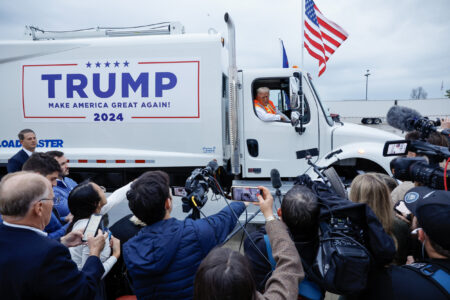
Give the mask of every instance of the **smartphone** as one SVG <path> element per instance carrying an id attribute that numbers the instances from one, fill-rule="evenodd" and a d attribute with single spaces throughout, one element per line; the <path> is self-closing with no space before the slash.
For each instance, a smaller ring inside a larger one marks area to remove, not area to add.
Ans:
<path id="1" fill-rule="evenodd" d="M 394 209 L 399 213 L 405 217 L 409 216 L 411 213 L 407 207 L 406 206 L 404 201 L 402 200 L 401 200 L 395 205 Z"/>
<path id="2" fill-rule="evenodd" d="M 172 194 L 173 196 L 186 197 L 187 195 L 187 193 L 184 187 L 177 186 L 173 186 L 172 189 Z"/>
<path id="3" fill-rule="evenodd" d="M 383 156 L 394 156 L 407 155 L 410 142 L 410 141 L 405 140 L 402 140 L 398 141 L 387 141 L 384 146 L 383 152 Z"/>
<path id="4" fill-rule="evenodd" d="M 100 226 L 103 215 L 99 214 L 92 214 L 90 218 L 86 227 L 84 231 L 82 241 L 85 242 L 87 241 L 88 237 L 88 235 L 96 236 L 99 228 L 100 228 Z"/>
<path id="5" fill-rule="evenodd" d="M 246 186 L 233 186 L 232 189 L 232 200 L 250 202 L 259 202 L 258 198 L 257 197 L 258 194 L 262 194 L 261 190 L 256 187 Z"/>

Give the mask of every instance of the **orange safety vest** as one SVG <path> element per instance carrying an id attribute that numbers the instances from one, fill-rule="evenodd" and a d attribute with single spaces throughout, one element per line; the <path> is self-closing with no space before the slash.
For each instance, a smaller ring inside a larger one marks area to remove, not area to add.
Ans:
<path id="1" fill-rule="evenodd" d="M 272 101 L 269 100 L 269 101 L 268 105 L 265 106 L 257 100 L 254 100 L 254 105 L 264 109 L 267 113 L 272 114 L 276 114 L 276 110 L 274 105 Z"/>

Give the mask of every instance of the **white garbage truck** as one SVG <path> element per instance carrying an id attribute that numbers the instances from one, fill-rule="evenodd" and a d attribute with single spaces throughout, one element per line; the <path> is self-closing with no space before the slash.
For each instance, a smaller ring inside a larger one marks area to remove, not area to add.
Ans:
<path id="1" fill-rule="evenodd" d="M 17 133 L 26 127 L 34 130 L 39 141 L 37 151 L 61 150 L 70 161 L 71 176 L 79 180 L 86 177 L 93 177 L 111 188 L 118 186 L 146 170 L 162 169 L 171 174 L 173 183 L 182 185 L 193 168 L 203 167 L 214 158 L 222 166 L 225 177 L 242 181 L 268 180 L 271 170 L 276 168 L 284 180 L 311 171 L 305 157 L 310 154 L 318 166 L 334 166 L 340 176 L 350 179 L 360 172 L 376 171 L 389 173 L 389 159 L 382 156 L 384 141 L 399 138 L 383 131 L 351 124 L 335 123 L 329 115 L 310 77 L 302 70 L 294 68 L 254 69 L 238 69 L 236 65 L 235 46 L 235 29 L 230 16 L 225 14 L 229 34 L 223 36 L 213 31 L 205 34 L 185 34 L 180 23 L 169 23 L 166 30 L 113 30 L 96 28 L 92 31 L 48 32 L 30 26 L 31 40 L 0 41 L 0 71 L 2 96 L 0 103 L 0 170 L 5 175 L 7 162 L 20 148 Z M 264 122 L 255 114 L 254 101 L 258 87 L 269 87 L 271 99 L 278 109 L 290 117 L 291 122 Z"/>

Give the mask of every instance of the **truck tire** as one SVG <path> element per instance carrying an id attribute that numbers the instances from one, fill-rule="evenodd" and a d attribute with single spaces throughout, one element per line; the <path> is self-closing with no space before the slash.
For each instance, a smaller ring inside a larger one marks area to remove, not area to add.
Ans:
<path id="1" fill-rule="evenodd" d="M 342 181 L 333 167 L 330 167 L 323 171 L 323 173 L 337 194 L 342 197 L 347 198 L 347 192 L 344 185 Z"/>
<path id="2" fill-rule="evenodd" d="M 377 125 L 382 123 L 381 119 L 379 118 L 375 118 L 374 120 L 374 124 L 376 124 Z"/>
<path id="3" fill-rule="evenodd" d="M 367 118 L 363 118 L 361 121 L 362 124 L 367 124 Z"/>
<path id="4" fill-rule="evenodd" d="M 366 124 L 370 125 L 374 123 L 374 119 L 372 118 L 367 118 Z"/>

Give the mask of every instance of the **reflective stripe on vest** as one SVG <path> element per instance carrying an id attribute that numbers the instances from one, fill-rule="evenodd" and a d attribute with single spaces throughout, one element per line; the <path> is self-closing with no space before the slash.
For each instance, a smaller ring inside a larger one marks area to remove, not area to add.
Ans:
<path id="1" fill-rule="evenodd" d="M 267 113 L 272 114 L 276 114 L 276 110 L 274 105 L 272 101 L 269 100 L 269 101 L 268 105 L 265 106 L 257 100 L 254 100 L 254 105 L 264 109 Z"/>

